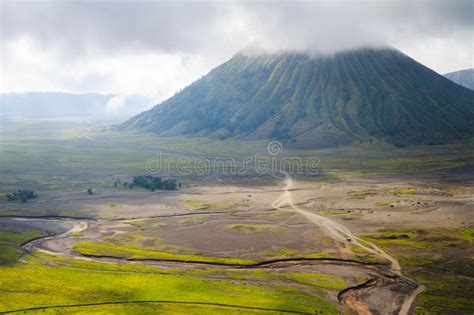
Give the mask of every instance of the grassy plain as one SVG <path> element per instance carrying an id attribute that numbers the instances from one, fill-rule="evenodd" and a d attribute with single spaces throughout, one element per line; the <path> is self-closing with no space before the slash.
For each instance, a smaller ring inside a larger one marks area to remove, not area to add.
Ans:
<path id="1" fill-rule="evenodd" d="M 157 138 L 150 134 L 120 133 L 96 125 L 79 122 L 16 122 L 2 124 L 0 131 L 0 195 L 18 189 L 32 189 L 39 192 L 38 199 L 27 204 L 0 202 L 0 215 L 53 215 L 84 216 L 104 219 L 139 218 L 124 223 L 131 231 L 113 221 L 109 230 L 72 232 L 70 246 L 77 253 L 92 256 L 111 256 L 124 259 L 122 264 L 91 262 L 37 252 L 26 258 L 28 263 L 17 262 L 22 253 L 18 246 L 25 240 L 42 235 L 42 231 L 0 227 L 0 311 L 40 307 L 48 307 L 32 312 L 70 314 L 99 312 L 186 313 L 191 309 L 196 313 L 272 313 L 269 309 L 313 313 L 317 310 L 329 314 L 347 311 L 335 298 L 339 290 L 367 279 L 362 275 L 351 276 L 303 270 L 284 272 L 264 270 L 236 270 L 161 268 L 129 263 L 135 259 L 153 259 L 248 265 L 264 259 L 304 257 L 322 258 L 339 257 L 334 243 L 320 235 L 320 231 L 300 216 L 270 209 L 270 204 L 282 193 L 275 177 L 256 174 L 252 169 L 242 174 L 198 172 L 198 157 L 233 157 L 237 162 L 258 153 L 268 158 L 266 142 L 188 138 Z M 416 311 L 421 314 L 470 314 L 474 308 L 472 302 L 474 261 L 472 257 L 472 221 L 466 213 L 470 203 L 466 188 L 472 181 L 473 142 L 400 148 L 377 141 L 370 143 L 317 150 L 297 150 L 286 144 L 280 157 L 300 157 L 303 164 L 313 157 L 319 157 L 319 173 L 296 175 L 301 189 L 294 190 L 295 201 L 302 201 L 302 206 L 341 223 L 398 258 L 405 274 L 428 287 L 417 299 Z M 164 174 L 183 182 L 183 192 L 150 192 L 138 189 L 114 188 L 113 183 L 117 178 L 127 182 L 135 175 L 146 173 L 145 165 L 150 159 L 162 168 L 183 159 L 189 162 L 187 170 L 168 168 Z M 374 260 L 359 249 L 351 247 L 354 257 L 362 261 Z M 173 220 L 158 219 L 146 221 L 142 218 L 163 215 L 187 215 Z M 222 170 L 222 165 L 211 159 L 207 167 Z M 88 197 L 86 190 L 93 187 L 94 195 Z M 201 246 L 202 252 L 195 250 L 194 245 Z"/>
<path id="2" fill-rule="evenodd" d="M 334 290 L 346 286 L 343 279 L 328 275 L 306 274 L 291 274 L 282 276 L 270 272 L 242 273 L 238 271 L 231 272 L 227 280 L 210 278 L 208 274 L 226 276 L 224 271 L 200 271 L 182 272 L 178 270 L 167 270 L 139 265 L 122 265 L 81 261 L 53 256 L 37 252 L 34 256 L 27 257 L 27 263 L 17 262 L 13 264 L 9 261 L 0 265 L 0 291 L 1 295 L 0 312 L 32 309 L 26 313 L 69 314 L 94 313 L 111 314 L 118 312 L 138 312 L 144 314 L 175 312 L 184 312 L 196 309 L 196 313 L 217 314 L 224 310 L 231 313 L 259 314 L 272 313 L 281 311 L 304 312 L 320 311 L 326 314 L 338 314 L 337 308 L 320 296 L 320 290 Z M 39 231 L 27 233 L 10 228 L 7 232 L 1 231 L 0 240 L 7 248 L 16 249 L 26 238 L 38 235 Z M 305 282 L 311 285 L 305 290 L 314 290 L 311 295 L 295 287 L 285 284 L 293 281 Z M 262 282 L 250 283 L 248 278 L 253 276 L 262 279 L 280 279 L 280 284 L 273 283 L 266 285 Z M 11 237 L 9 233 L 16 233 L 17 237 Z"/>
<path id="3" fill-rule="evenodd" d="M 214 173 L 224 169 L 223 163 L 210 159 L 204 168 L 204 176 L 196 170 L 203 171 L 202 165 L 196 158 L 203 157 L 224 157 L 234 159 L 236 165 L 244 159 L 258 154 L 269 157 L 266 141 L 246 141 L 230 140 L 220 141 L 213 139 L 176 137 L 158 138 L 150 134 L 122 133 L 109 130 L 96 124 L 79 122 L 2 122 L 0 133 L 0 164 L 2 168 L 0 174 L 0 193 L 5 193 L 25 186 L 38 191 L 84 191 L 91 187 L 112 187 L 115 179 L 119 178 L 127 180 L 138 174 L 146 174 L 146 161 L 151 161 L 154 167 L 166 170 L 169 175 L 185 178 L 186 183 L 202 183 L 202 179 L 209 183 L 235 183 L 258 184 L 275 181 L 271 176 L 259 175 L 257 178 L 251 169 L 241 174 L 220 172 L 217 177 Z M 355 177 L 396 176 L 414 176 L 427 181 L 450 181 L 454 179 L 461 180 L 471 168 L 474 157 L 474 141 L 460 143 L 432 146 L 423 146 L 400 148 L 380 142 L 315 150 L 300 150 L 292 149 L 290 144 L 283 144 L 284 150 L 278 157 L 299 157 L 305 164 L 308 158 L 319 158 L 319 173 L 303 175 L 307 180 L 334 181 Z M 186 167 L 178 169 L 176 167 L 184 158 L 187 162 Z"/>

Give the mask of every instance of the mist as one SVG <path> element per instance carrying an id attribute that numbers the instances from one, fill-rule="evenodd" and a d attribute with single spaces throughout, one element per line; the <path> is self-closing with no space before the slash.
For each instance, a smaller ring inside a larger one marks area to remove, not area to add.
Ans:
<path id="1" fill-rule="evenodd" d="M 454 1 L 381 1 L 248 2 L 242 1 L 220 2 L 197 2 L 193 1 L 171 2 L 126 2 L 120 1 L 96 2 L 24 2 L 2 1 L 1 6 L 1 22 L 2 76 L 10 79 L 4 81 L 1 92 L 41 90 L 57 90 L 75 93 L 99 92 L 108 93 L 144 94 L 158 101 L 166 98 L 245 48 L 252 47 L 253 52 L 306 51 L 325 54 L 361 47 L 392 46 L 441 73 L 472 67 L 473 5 L 471 1 L 458 0 Z"/>

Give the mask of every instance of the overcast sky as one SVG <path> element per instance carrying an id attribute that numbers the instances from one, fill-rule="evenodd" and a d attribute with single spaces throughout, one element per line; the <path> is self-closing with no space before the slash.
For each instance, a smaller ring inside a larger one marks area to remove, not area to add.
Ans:
<path id="1" fill-rule="evenodd" d="M 474 23 L 473 1 L 448 0 L 442 1 L 263 1 L 258 2 L 228 1 L 211 2 L 183 1 L 149 1 L 145 2 L 107 1 L 0 1 L 1 92 L 46 91 L 117 93 L 137 93 L 150 96 L 159 101 L 205 74 L 243 48 L 256 46 L 269 51 L 284 49 L 299 50 L 312 50 L 327 53 L 364 46 L 392 45 L 429 67 L 440 73 L 473 67 Z"/>

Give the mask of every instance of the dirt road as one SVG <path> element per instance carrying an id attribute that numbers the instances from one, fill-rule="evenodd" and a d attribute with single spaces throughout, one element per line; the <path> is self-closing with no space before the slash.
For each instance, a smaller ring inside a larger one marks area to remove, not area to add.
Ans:
<path id="1" fill-rule="evenodd" d="M 283 194 L 273 202 L 272 207 L 276 209 L 292 211 L 300 214 L 323 229 L 334 241 L 340 250 L 341 254 L 344 258 L 349 258 L 354 255 L 351 250 L 351 246 L 355 246 L 377 257 L 390 263 L 390 271 L 400 279 L 400 284 L 407 284 L 415 288 L 404 298 L 400 306 L 392 305 L 381 313 L 390 313 L 389 309 L 399 310 L 395 312 L 400 315 L 404 315 L 408 314 L 417 295 L 423 291 L 425 287 L 406 277 L 401 272 L 401 268 L 399 262 L 393 257 L 388 254 L 372 243 L 367 241 L 362 241 L 344 226 L 327 218 L 300 208 L 293 202 L 292 190 L 294 187 L 294 183 L 291 177 L 286 172 L 284 182 L 285 186 Z M 353 293 L 346 296 L 345 302 L 358 314 L 372 314 L 367 304 L 362 301 L 358 300 L 357 295 Z M 369 291 L 377 288 L 377 284 L 386 285 L 385 281 L 377 282 L 377 281 L 368 286 L 361 286 L 361 290 Z M 397 302 L 392 300 L 392 304 Z"/>

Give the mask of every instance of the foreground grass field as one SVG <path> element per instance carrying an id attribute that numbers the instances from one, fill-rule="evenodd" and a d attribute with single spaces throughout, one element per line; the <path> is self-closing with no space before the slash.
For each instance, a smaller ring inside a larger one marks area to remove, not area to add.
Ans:
<path id="1" fill-rule="evenodd" d="M 272 286 L 263 288 L 259 286 L 250 284 L 243 285 L 221 280 L 209 280 L 198 277 L 164 274 L 139 274 L 119 272 L 104 272 L 55 267 L 32 264 L 20 264 L 13 267 L 2 267 L 0 271 L 2 275 L 0 282 L 3 300 L 0 311 L 4 311 L 38 307 L 77 304 L 148 301 L 165 301 L 225 304 L 238 307 L 250 306 L 256 308 L 309 312 L 320 310 L 326 313 L 336 313 L 336 308 L 327 302 L 286 287 Z"/>
<path id="2" fill-rule="evenodd" d="M 27 313 L 68 314 L 75 314 L 100 312 L 100 314 L 113 314 L 120 312 L 148 314 L 159 313 L 187 313 L 191 308 L 193 313 L 206 314 L 227 312 L 232 314 L 245 313 L 245 314 L 279 312 L 321 312 L 325 314 L 337 314 L 338 310 L 336 306 L 322 298 L 325 289 L 341 289 L 347 285 L 343 279 L 328 275 L 298 274 L 283 275 L 283 280 L 276 284 L 269 280 L 282 277 L 264 272 L 247 273 L 231 272 L 227 280 L 220 280 L 218 274 L 225 275 L 225 271 L 194 271 L 166 270 L 138 265 L 121 266 L 113 264 L 78 261 L 38 253 L 34 256 L 29 256 L 26 263 L 19 262 L 0 265 L 0 312 L 31 309 Z M 12 238 L 1 233 L 2 244 L 16 250 L 25 237 Z M 283 285 L 292 281 L 305 282 L 310 286 L 305 290 L 300 290 L 296 285 Z M 24 236 L 23 232 L 9 229 L 9 232 Z M 248 282 L 249 277 L 266 281 Z"/>
<path id="3" fill-rule="evenodd" d="M 42 308 L 19 312 L 28 314 L 32 313 L 47 314 L 75 315 L 82 314 L 195 314 L 199 315 L 214 314 L 259 314 L 292 313 L 300 313 L 298 312 L 286 312 L 254 308 L 254 309 L 237 308 L 232 306 L 204 305 L 197 303 L 182 303 L 164 302 L 142 301 L 130 302 L 111 304 L 102 304 L 84 305 L 48 308 Z"/>

